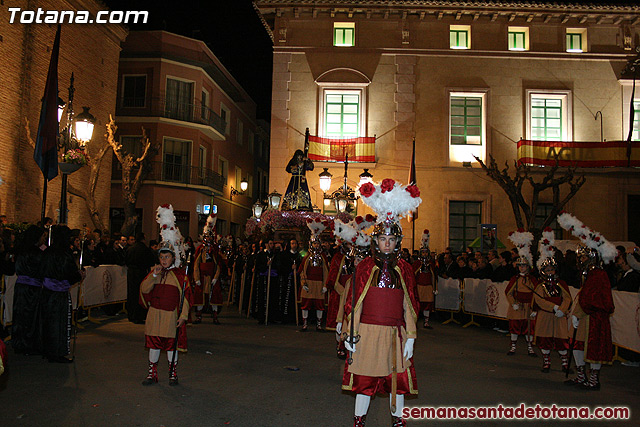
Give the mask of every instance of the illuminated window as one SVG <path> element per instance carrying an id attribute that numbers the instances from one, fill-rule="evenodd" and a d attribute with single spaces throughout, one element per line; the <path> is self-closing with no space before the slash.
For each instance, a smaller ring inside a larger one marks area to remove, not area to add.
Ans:
<path id="1" fill-rule="evenodd" d="M 346 47 L 355 46 L 355 23 L 343 23 L 338 22 L 334 23 L 333 42 L 334 46 Z"/>
<path id="2" fill-rule="evenodd" d="M 324 96 L 324 136 L 335 138 L 353 138 L 359 136 L 360 124 L 360 93 L 357 91 L 325 91 Z"/>
<path id="3" fill-rule="evenodd" d="M 539 91 L 537 90 L 527 90 L 527 139 L 531 140 L 550 141 L 571 141 L 573 133 L 572 130 L 572 106 L 571 102 L 570 91 L 562 90 Z"/>
<path id="4" fill-rule="evenodd" d="M 450 120 L 451 144 L 457 145 L 464 144 L 482 145 L 482 97 L 476 96 L 469 97 L 457 96 L 450 97 L 450 107 L 451 115 Z"/>
<path id="5" fill-rule="evenodd" d="M 586 38 L 586 29 L 576 28 L 566 28 L 566 51 L 576 53 L 585 52 L 587 47 Z"/>
<path id="6" fill-rule="evenodd" d="M 529 50 L 529 31 L 528 27 L 508 27 L 508 46 L 509 50 L 514 51 L 525 51 Z"/>
<path id="7" fill-rule="evenodd" d="M 463 162 L 475 162 L 475 156 L 484 160 L 486 151 L 486 92 L 465 92 L 449 91 L 449 160 L 451 165 L 462 165 Z"/>
<path id="8" fill-rule="evenodd" d="M 470 26 L 460 25 L 450 25 L 450 49 L 470 49 Z"/>

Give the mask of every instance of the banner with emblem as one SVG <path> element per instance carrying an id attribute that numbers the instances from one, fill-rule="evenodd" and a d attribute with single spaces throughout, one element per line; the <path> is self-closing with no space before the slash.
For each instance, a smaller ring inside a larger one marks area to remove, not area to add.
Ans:
<path id="1" fill-rule="evenodd" d="M 505 289 L 509 282 L 493 282 L 488 279 L 478 279 L 468 278 L 464 280 L 464 296 L 463 300 L 465 313 L 469 313 L 501 318 L 506 318 L 508 307 L 508 302 L 505 293 Z"/>
<path id="2" fill-rule="evenodd" d="M 125 266 L 111 265 L 104 265 L 97 267 L 86 267 L 86 276 L 83 283 L 82 294 L 82 304 L 84 308 L 111 303 L 127 301 L 127 270 Z"/>

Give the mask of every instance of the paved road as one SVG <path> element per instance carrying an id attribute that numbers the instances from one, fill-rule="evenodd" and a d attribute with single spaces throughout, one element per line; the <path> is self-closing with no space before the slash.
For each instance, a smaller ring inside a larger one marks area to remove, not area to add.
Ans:
<path id="1" fill-rule="evenodd" d="M 293 326 L 274 325 L 260 326 L 227 310 L 221 317 L 222 326 L 212 325 L 208 316 L 202 325 L 189 326 L 189 353 L 180 357 L 179 367 L 180 387 L 169 387 L 165 354 L 161 355 L 160 384 L 148 387 L 139 385 L 147 371 L 147 352 L 143 346 L 143 325 L 130 324 L 123 317 L 107 318 L 99 325 L 86 323 L 78 338 L 76 363 L 69 365 L 50 364 L 36 356 L 11 356 L 9 372 L 0 378 L 0 426 L 297 426 L 339 427 L 352 425 L 353 396 L 340 392 L 340 382 L 343 365 L 335 356 L 333 333 L 300 332 Z M 631 407 L 633 419 L 625 421 L 565 422 L 560 425 L 640 426 L 640 369 L 624 367 L 618 363 L 603 369 L 601 392 L 584 392 L 563 386 L 564 375 L 559 369 L 559 357 L 554 354 L 552 371 L 546 375 L 540 372 L 541 359 L 525 356 L 525 346 L 521 344 L 515 357 L 506 357 L 509 338 L 488 328 L 463 328 L 458 325 L 434 322 L 434 330 L 421 330 L 414 350 L 420 395 L 415 399 L 407 401 L 407 406 L 518 405 L 523 402 L 530 405 L 623 406 Z M 388 398 L 375 398 L 370 407 L 367 426 L 389 426 Z M 459 421 L 452 422 L 412 421 L 409 425 L 505 425 L 501 422 Z"/>

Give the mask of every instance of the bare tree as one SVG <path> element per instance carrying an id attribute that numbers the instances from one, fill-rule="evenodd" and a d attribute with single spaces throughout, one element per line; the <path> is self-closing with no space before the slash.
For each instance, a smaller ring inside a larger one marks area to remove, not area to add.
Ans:
<path id="1" fill-rule="evenodd" d="M 559 171 L 558 160 L 559 153 L 555 153 L 555 164 L 548 169 L 540 181 L 535 181 L 531 167 L 514 161 L 514 171 L 510 170 L 509 163 L 505 161 L 505 167 L 500 170 L 493 156 L 489 155 L 489 160 L 486 165 L 480 158 L 474 156 L 488 176 L 503 189 L 510 201 L 517 227 L 533 233 L 534 243 L 531 249 L 535 256 L 537 249 L 537 244 L 544 229 L 552 224 L 568 201 L 575 196 L 586 180 L 584 175 L 576 176 L 576 168 L 569 168 Z M 552 190 L 552 208 L 548 213 L 541 224 L 536 224 L 536 213 L 540 195 L 547 190 Z M 532 188 L 531 198 L 527 200 L 523 192 L 523 186 L 526 181 Z M 563 188 L 567 188 L 567 192 L 563 198 L 562 193 Z"/>
<path id="2" fill-rule="evenodd" d="M 121 230 L 122 235 L 131 235 L 135 230 L 138 220 L 135 209 L 138 195 L 144 180 L 151 169 L 151 160 L 158 151 L 159 146 L 159 142 L 152 142 L 148 137 L 145 129 L 142 127 L 142 136 L 140 142 L 142 146 L 142 154 L 136 158 L 135 154 L 124 152 L 122 145 L 115 138 L 117 127 L 111 115 L 110 120 L 107 126 L 107 140 L 109 144 L 113 149 L 114 153 L 122 168 L 122 194 L 124 205 L 124 210 L 125 220 Z"/>

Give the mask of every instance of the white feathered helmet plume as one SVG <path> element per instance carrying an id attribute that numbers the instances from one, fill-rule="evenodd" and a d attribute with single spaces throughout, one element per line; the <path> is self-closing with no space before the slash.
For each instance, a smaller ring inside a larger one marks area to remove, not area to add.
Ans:
<path id="1" fill-rule="evenodd" d="M 400 219 L 405 216 L 410 212 L 415 211 L 422 201 L 418 187 L 414 185 L 403 186 L 392 179 L 384 179 L 381 183 L 377 184 L 371 183 L 365 183 L 359 187 L 358 192 L 362 198 L 363 202 L 374 210 L 378 216 L 376 224 L 372 232 L 372 236 L 385 235 L 396 235 L 400 244 L 402 236 L 402 229 L 400 225 Z M 395 249 L 399 249 L 399 244 Z"/>
<path id="2" fill-rule="evenodd" d="M 365 215 L 367 216 L 356 216 L 356 218 L 352 221 L 355 222 L 355 226 L 356 230 L 361 231 L 363 231 L 367 229 L 376 223 L 377 217 L 373 215 L 369 214 Z"/>
<path id="3" fill-rule="evenodd" d="M 340 219 L 336 219 L 333 223 L 333 231 L 335 236 L 343 240 L 352 244 L 354 252 L 359 256 L 365 257 L 366 256 L 371 244 L 371 239 L 367 234 L 357 228 L 363 223 L 358 224 L 355 220 L 348 223 L 344 223 Z"/>
<path id="4" fill-rule="evenodd" d="M 159 252 L 168 251 L 173 253 L 175 258 L 174 267 L 179 267 L 186 258 L 186 255 L 183 242 L 183 238 L 178 227 L 175 224 L 175 217 L 172 205 L 168 204 L 163 204 L 157 208 L 157 213 L 156 218 L 157 222 L 160 226 L 160 233 L 161 239 Z"/>
<path id="5" fill-rule="evenodd" d="M 547 226 L 543 231 L 538 246 L 539 257 L 537 261 L 537 265 L 538 271 L 542 273 L 546 266 L 551 265 L 557 268 L 554 258 L 555 251 L 554 247 L 555 241 L 555 237 L 553 229 Z"/>
<path id="6" fill-rule="evenodd" d="M 532 233 L 520 228 L 516 231 L 509 233 L 508 237 L 511 242 L 515 245 L 518 251 L 519 257 L 517 261 L 518 264 L 525 264 L 531 266 L 533 265 L 533 258 L 530 249 L 534 238 Z"/>
<path id="7" fill-rule="evenodd" d="M 214 244 L 216 239 L 215 227 L 217 220 L 217 215 L 212 212 L 207 218 L 206 224 L 203 229 L 203 242 L 208 245 Z"/>
<path id="8" fill-rule="evenodd" d="M 307 218 L 307 226 L 311 232 L 311 242 L 319 241 L 321 233 L 327 228 L 328 224 L 326 221 L 322 221 L 318 217 L 314 219 Z"/>
<path id="9" fill-rule="evenodd" d="M 596 251 L 599 255 L 602 261 L 606 264 L 614 260 L 617 255 L 617 250 L 614 245 L 609 242 L 598 232 L 589 228 L 575 217 L 566 211 L 562 211 L 557 218 L 558 223 L 562 228 L 571 232 L 574 236 L 578 237 L 585 246 L 590 249 Z"/>
<path id="10" fill-rule="evenodd" d="M 430 235 L 430 233 L 428 229 L 424 229 L 421 239 L 421 249 L 429 249 Z"/>

